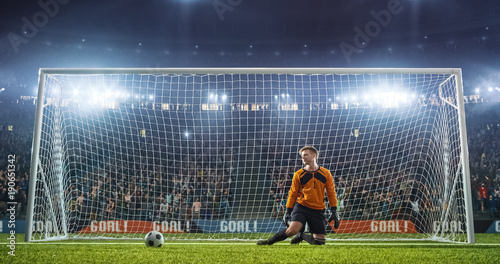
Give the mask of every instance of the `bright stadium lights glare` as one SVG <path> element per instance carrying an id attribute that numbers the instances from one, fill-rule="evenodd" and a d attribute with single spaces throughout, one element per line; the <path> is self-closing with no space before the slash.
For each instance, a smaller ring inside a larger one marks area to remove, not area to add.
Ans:
<path id="1" fill-rule="evenodd" d="M 278 99 L 278 96 L 276 95 L 273 97 L 276 99 Z"/>
<path id="2" fill-rule="evenodd" d="M 494 91 L 493 90 L 493 87 L 489 87 L 488 90 L 490 92 Z"/>
<path id="3" fill-rule="evenodd" d="M 500 88 L 499 87 L 495 87 L 495 90 L 500 91 Z"/>
<path id="4" fill-rule="evenodd" d="M 480 89 L 476 88 L 475 91 L 476 94 L 479 94 L 480 93 Z"/>
<path id="5" fill-rule="evenodd" d="M 380 107 L 387 108 L 396 108 L 402 105 L 410 104 L 412 101 L 412 99 L 417 97 L 416 93 L 409 94 L 405 92 L 374 92 L 372 96 L 369 96 L 370 100 L 368 101 L 373 102 L 374 102 L 380 106 Z"/>
<path id="6" fill-rule="evenodd" d="M 154 98 L 153 94 L 152 96 L 151 94 L 149 97 L 150 100 L 153 100 Z"/>
<path id="7" fill-rule="evenodd" d="M 285 94 L 280 95 L 284 98 L 285 98 Z"/>
<path id="8" fill-rule="evenodd" d="M 286 93 L 286 97 L 289 97 L 291 95 L 287 94 Z"/>
<path id="9" fill-rule="evenodd" d="M 226 100 L 227 96 L 225 94 L 223 95 L 222 96 L 222 100 Z"/>
<path id="10" fill-rule="evenodd" d="M 209 96 L 210 99 L 214 98 L 214 94 L 210 93 Z"/>
<path id="11" fill-rule="evenodd" d="M 73 89 L 73 95 L 78 96 L 79 94 L 79 90 L 75 89 L 74 91 Z"/>
<path id="12" fill-rule="evenodd" d="M 189 138 L 189 132 L 185 132 L 184 135 L 186 138 Z"/>

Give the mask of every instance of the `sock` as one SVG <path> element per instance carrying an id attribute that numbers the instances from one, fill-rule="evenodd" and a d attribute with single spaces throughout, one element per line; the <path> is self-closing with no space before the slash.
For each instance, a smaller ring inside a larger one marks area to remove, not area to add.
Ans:
<path id="1" fill-rule="evenodd" d="M 300 233 L 302 234 L 300 235 L 302 239 L 312 245 L 314 245 L 314 239 L 312 235 L 308 235 L 304 233 Z"/>
<path id="2" fill-rule="evenodd" d="M 282 241 L 288 238 L 288 237 L 286 233 L 286 229 L 283 229 L 277 233 L 271 238 L 268 240 L 270 244 L 273 244 L 277 242 Z"/>

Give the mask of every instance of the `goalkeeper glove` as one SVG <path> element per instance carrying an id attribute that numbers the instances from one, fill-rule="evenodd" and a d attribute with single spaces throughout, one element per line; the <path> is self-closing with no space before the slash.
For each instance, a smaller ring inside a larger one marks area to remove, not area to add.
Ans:
<path id="1" fill-rule="evenodd" d="M 286 211 L 283 217 L 283 224 L 287 227 L 289 227 L 289 223 L 291 220 L 291 215 L 293 208 L 286 208 Z"/>
<path id="2" fill-rule="evenodd" d="M 337 207 L 335 206 L 336 207 L 331 207 L 331 214 L 328 220 L 329 224 L 332 221 L 334 221 L 334 228 L 337 229 L 339 227 L 340 223 L 339 216 L 337 211 Z"/>

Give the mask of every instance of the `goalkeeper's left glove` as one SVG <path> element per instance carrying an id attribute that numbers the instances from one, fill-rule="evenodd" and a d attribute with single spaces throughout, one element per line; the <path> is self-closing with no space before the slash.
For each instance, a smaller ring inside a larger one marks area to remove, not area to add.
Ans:
<path id="1" fill-rule="evenodd" d="M 331 207 L 331 214 L 328 220 L 329 224 L 332 221 L 334 221 L 334 228 L 337 229 L 339 227 L 340 223 L 339 216 L 337 211 L 337 207 L 335 206 L 336 207 Z"/>
<path id="2" fill-rule="evenodd" d="M 283 223 L 287 228 L 289 227 L 289 223 L 291 219 L 291 214 L 293 210 L 293 208 L 286 208 L 286 211 L 283 217 Z"/>

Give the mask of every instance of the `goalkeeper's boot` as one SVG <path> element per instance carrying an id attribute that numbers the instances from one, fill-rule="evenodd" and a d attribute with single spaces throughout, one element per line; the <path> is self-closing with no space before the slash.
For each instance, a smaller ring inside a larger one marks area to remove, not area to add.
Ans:
<path id="1" fill-rule="evenodd" d="M 265 240 L 261 240 L 257 241 L 257 245 L 269 245 L 273 244 L 269 242 L 269 239 Z"/>
<path id="2" fill-rule="evenodd" d="M 302 233 L 300 232 L 296 234 L 292 239 L 290 243 L 291 244 L 298 244 L 303 241 L 303 238 L 301 236 Z"/>

